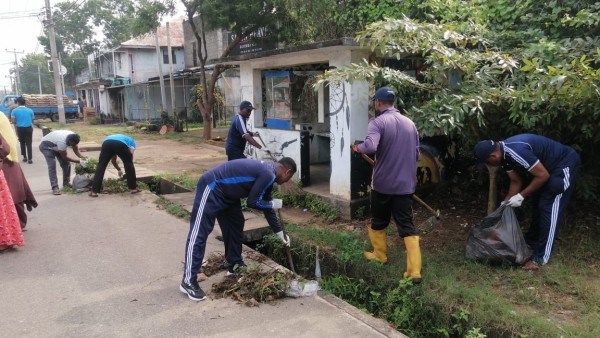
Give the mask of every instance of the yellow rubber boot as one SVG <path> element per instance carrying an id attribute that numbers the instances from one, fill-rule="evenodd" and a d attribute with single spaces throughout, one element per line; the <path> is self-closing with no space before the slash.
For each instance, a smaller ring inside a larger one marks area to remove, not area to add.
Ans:
<path id="1" fill-rule="evenodd" d="M 404 274 L 404 278 L 412 278 L 416 282 L 420 282 L 422 279 L 421 272 L 422 264 L 421 253 L 419 243 L 419 236 L 409 236 L 404 238 L 405 245 L 407 252 L 407 270 Z"/>
<path id="2" fill-rule="evenodd" d="M 385 230 L 373 230 L 369 224 L 368 229 L 368 234 L 372 245 L 375 251 L 371 252 L 364 252 L 365 258 L 369 260 L 374 260 L 378 261 L 382 263 L 387 263 L 387 243 Z"/>

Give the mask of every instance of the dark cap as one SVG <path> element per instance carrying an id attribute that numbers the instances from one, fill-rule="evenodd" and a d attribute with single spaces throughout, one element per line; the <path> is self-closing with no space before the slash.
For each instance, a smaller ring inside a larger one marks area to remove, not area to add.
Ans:
<path id="1" fill-rule="evenodd" d="M 377 100 L 387 102 L 395 102 L 396 98 L 396 94 L 394 90 L 391 88 L 386 86 L 378 89 L 375 93 L 372 99 L 373 101 Z"/>
<path id="2" fill-rule="evenodd" d="M 474 155 L 477 160 L 478 163 L 484 163 L 488 159 L 490 155 L 496 148 L 496 144 L 494 141 L 490 140 L 484 140 L 477 143 L 474 148 Z"/>
<path id="3" fill-rule="evenodd" d="M 242 101 L 240 105 L 240 110 L 243 109 L 249 109 L 250 111 L 256 109 L 253 106 L 251 102 L 247 101 Z"/>

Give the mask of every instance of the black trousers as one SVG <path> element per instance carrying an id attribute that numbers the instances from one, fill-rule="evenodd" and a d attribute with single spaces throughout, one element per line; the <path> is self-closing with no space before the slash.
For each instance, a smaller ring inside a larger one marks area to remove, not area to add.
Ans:
<path id="1" fill-rule="evenodd" d="M 245 159 L 246 157 L 244 154 L 244 149 L 240 149 L 226 148 L 226 152 L 228 159 L 228 161 L 231 161 L 237 159 Z"/>
<path id="2" fill-rule="evenodd" d="M 17 136 L 20 144 L 21 153 L 24 159 L 32 160 L 32 139 L 33 127 L 31 126 L 29 127 L 16 127 Z"/>
<path id="3" fill-rule="evenodd" d="M 114 140 L 105 140 L 102 144 L 99 160 L 96 170 L 92 187 L 92 191 L 97 193 L 101 191 L 102 187 L 102 184 L 106 168 L 112 157 L 116 155 L 122 160 L 126 176 L 128 188 L 132 190 L 137 188 L 135 168 L 133 164 L 133 155 L 126 144 L 122 142 Z"/>
<path id="4" fill-rule="evenodd" d="M 373 190 L 371 192 L 371 203 L 372 221 L 371 228 L 374 230 L 384 230 L 389 224 L 392 215 L 397 226 L 398 232 L 400 237 L 415 236 L 416 232 L 413 221 L 413 213 L 412 206 L 413 202 L 412 195 L 393 195 L 383 194 Z"/>

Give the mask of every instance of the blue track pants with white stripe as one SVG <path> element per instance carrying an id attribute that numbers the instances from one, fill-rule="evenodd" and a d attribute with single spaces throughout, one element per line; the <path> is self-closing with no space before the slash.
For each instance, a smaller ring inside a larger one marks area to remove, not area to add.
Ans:
<path id="1" fill-rule="evenodd" d="M 565 211 L 573 192 L 580 165 L 580 160 L 578 154 L 573 151 L 572 155 L 564 160 L 565 165 L 550 172 L 550 177 L 544 186 L 534 193 L 532 197 L 533 209 L 533 214 L 531 227 L 525 236 L 527 243 L 532 247 L 533 251 L 532 260 L 541 265 L 547 264 L 550 258 L 558 226 L 562 219 Z"/>
<path id="2" fill-rule="evenodd" d="M 214 227 L 215 219 L 217 219 L 222 232 L 225 249 L 225 255 L 227 262 L 231 265 L 239 264 L 243 261 L 241 256 L 243 236 L 244 218 L 239 200 L 226 201 L 218 197 L 201 178 L 198 184 L 190 221 L 190 228 L 187 239 L 185 252 L 184 273 L 183 279 L 186 283 L 193 284 L 197 283 L 197 275 L 200 270 L 205 253 L 207 239 Z"/>

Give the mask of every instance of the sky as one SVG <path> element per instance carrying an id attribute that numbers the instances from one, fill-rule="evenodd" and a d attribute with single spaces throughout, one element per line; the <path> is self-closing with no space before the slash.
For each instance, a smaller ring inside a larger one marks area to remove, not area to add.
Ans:
<path id="1" fill-rule="evenodd" d="M 45 6 L 45 0 L 2 0 L 3 6 L 0 6 L 0 34 L 2 43 L 0 45 L 0 88 L 4 90 L 3 86 L 10 88 L 9 69 L 14 67 L 14 54 L 6 51 L 7 49 L 11 51 L 26 52 L 17 54 L 18 60 L 28 53 L 43 53 L 43 47 L 38 44 L 37 37 L 41 35 L 42 27 L 42 23 L 35 13 L 43 13 Z M 51 6 L 58 1 L 51 0 Z M 23 17 L 31 13 L 34 16 Z"/>
<path id="2" fill-rule="evenodd" d="M 4 85 L 9 90 L 11 82 L 9 75 L 9 70 L 14 67 L 14 54 L 6 51 L 18 51 L 17 59 L 20 59 L 29 53 L 44 53 L 43 46 L 39 45 L 37 37 L 41 35 L 43 27 L 41 21 L 45 15 L 45 0 L 1 0 L 0 15 L 0 91 L 4 91 Z M 57 3 L 66 1 L 68 0 L 50 0 L 50 6 L 54 6 Z M 81 3 L 87 0 L 72 0 L 69 2 Z M 40 15 L 35 13 L 43 13 Z M 180 14 L 182 9 L 179 9 Z"/>

